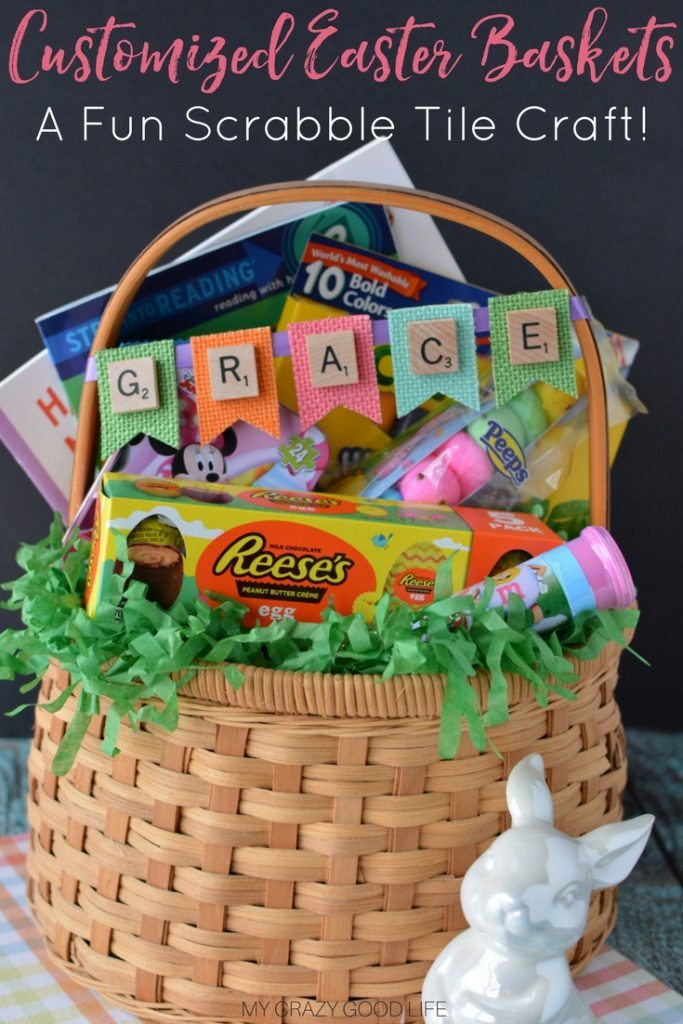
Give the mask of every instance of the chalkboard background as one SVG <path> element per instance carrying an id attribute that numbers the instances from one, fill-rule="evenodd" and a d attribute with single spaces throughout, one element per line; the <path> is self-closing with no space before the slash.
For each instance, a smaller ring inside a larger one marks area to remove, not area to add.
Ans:
<path id="1" fill-rule="evenodd" d="M 0 17 L 3 230 L 0 239 L 2 310 L 0 373 L 3 377 L 40 349 L 33 317 L 115 281 L 133 256 L 172 218 L 216 194 L 269 181 L 302 178 L 361 144 L 357 136 L 346 143 L 273 143 L 258 134 L 250 144 L 184 140 L 183 112 L 195 103 L 209 107 L 214 121 L 222 115 L 293 113 L 297 104 L 318 117 L 331 105 L 352 118 L 363 103 L 371 115 L 386 114 L 396 121 L 395 147 L 417 186 L 455 196 L 503 216 L 539 239 L 568 271 L 601 320 L 644 343 L 632 378 L 650 413 L 631 424 L 614 472 L 613 529 L 631 564 L 644 614 L 635 645 L 652 663 L 651 670 L 625 656 L 619 695 L 627 722 L 670 729 L 683 727 L 676 617 L 681 614 L 680 398 L 683 352 L 678 333 L 676 303 L 681 295 L 681 102 L 678 46 L 671 54 L 675 73 L 665 85 L 609 75 L 596 85 L 576 76 L 563 85 L 536 71 L 517 70 L 499 84 L 484 84 L 479 45 L 469 39 L 470 28 L 481 16 L 502 10 L 516 18 L 515 38 L 521 49 L 567 34 L 578 35 L 591 4 L 510 0 L 504 4 L 424 0 L 420 5 L 402 2 L 340 3 L 339 42 L 348 45 L 377 36 L 414 13 L 420 22 L 434 21 L 453 48 L 466 51 L 462 63 L 447 81 L 432 77 L 380 84 L 348 71 L 314 83 L 304 77 L 301 54 L 284 80 L 272 83 L 262 73 L 227 80 L 215 95 L 203 97 L 195 77 L 172 86 L 163 76 L 118 75 L 115 81 L 78 83 L 48 74 L 23 87 L 10 83 L 6 61 L 12 35 L 28 4 L 4 0 Z M 133 1 L 115 4 L 118 21 L 137 21 L 139 36 L 161 46 L 175 37 L 222 35 L 251 47 L 263 44 L 284 4 L 167 0 L 161 5 Z M 13 554 L 19 542 L 44 535 L 49 519 L 47 507 L 3 448 L 0 454 L 2 479 L 0 579 L 14 576 Z M 532 103 L 546 108 L 549 116 L 604 115 L 611 105 L 634 115 L 632 139 L 578 143 L 566 129 L 557 142 L 527 143 L 514 132 L 517 112 Z M 446 230 L 468 279 L 506 292 L 539 285 L 520 259 L 469 233 Z M 420 141 L 413 106 L 426 104 L 467 110 L 467 118 L 488 114 L 499 126 L 494 141 Z M 78 138 L 83 105 L 103 104 L 103 116 L 156 114 L 168 125 L 164 142 L 115 142 L 104 131 L 86 144 Z M 96 0 L 45 1 L 50 24 L 41 41 L 66 46 L 89 27 L 103 24 L 115 5 Z M 609 21 L 600 43 L 609 51 L 634 39 L 626 31 L 655 15 L 661 23 L 675 21 L 680 5 L 673 0 L 607 2 Z M 48 104 L 52 105 L 66 139 L 34 140 Z M 285 8 L 295 13 L 303 40 L 306 22 L 326 5 L 294 0 Z M 0 733 L 27 734 L 31 716 L 0 720 Z M 18 702 L 13 684 L 4 683 L 0 694 L 4 710 Z M 647 106 L 647 137 L 640 137 L 642 105 Z M 25 50 L 26 67 L 37 50 L 34 44 Z"/>

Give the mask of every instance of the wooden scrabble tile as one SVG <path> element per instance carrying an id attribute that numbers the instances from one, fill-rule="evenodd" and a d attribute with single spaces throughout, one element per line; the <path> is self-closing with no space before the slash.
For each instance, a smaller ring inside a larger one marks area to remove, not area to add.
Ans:
<path id="1" fill-rule="evenodd" d="M 557 312 L 553 306 L 533 309 L 508 311 L 507 317 L 510 361 L 512 365 L 519 365 L 557 361 L 560 357 L 557 323 Z"/>
<path id="2" fill-rule="evenodd" d="M 411 367 L 414 373 L 419 375 L 452 373 L 458 370 L 457 324 L 455 320 L 442 319 L 409 321 L 407 325 L 408 342 Z"/>
<path id="3" fill-rule="evenodd" d="M 259 384 L 254 346 L 248 343 L 232 345 L 210 347 L 206 349 L 212 398 L 217 401 L 255 397 L 259 395 Z"/>
<path id="4" fill-rule="evenodd" d="M 350 385 L 359 383 L 359 375 L 354 334 L 352 330 L 344 330 L 321 333 L 307 336 L 308 356 L 313 388 Z"/>
<path id="5" fill-rule="evenodd" d="M 157 376 L 156 361 L 152 356 L 142 357 L 110 361 L 108 368 L 111 410 L 114 414 L 145 411 L 159 408 L 160 400 Z"/>

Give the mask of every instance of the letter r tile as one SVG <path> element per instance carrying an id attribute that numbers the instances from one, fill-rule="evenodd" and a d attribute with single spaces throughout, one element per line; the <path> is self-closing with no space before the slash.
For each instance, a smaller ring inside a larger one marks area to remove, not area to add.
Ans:
<path id="1" fill-rule="evenodd" d="M 116 414 L 136 412 L 158 409 L 160 402 L 156 360 L 150 356 L 112 360 L 108 365 L 108 370 L 111 411 Z"/>
<path id="2" fill-rule="evenodd" d="M 459 368 L 456 320 L 445 319 L 438 319 L 409 321 L 407 325 L 408 347 L 412 372 L 418 375 L 456 373 Z"/>
<path id="3" fill-rule="evenodd" d="M 555 362 L 560 358 L 557 312 L 554 306 L 523 310 L 511 310 L 507 312 L 508 340 L 511 365 L 522 365 L 538 363 Z"/>
<path id="4" fill-rule="evenodd" d="M 311 379 L 314 388 L 319 388 L 357 384 L 359 380 L 359 374 L 354 333 L 351 329 L 310 335 L 306 338 Z"/>
<path id="5" fill-rule="evenodd" d="M 259 383 L 254 345 L 249 343 L 207 347 L 206 353 L 212 398 L 217 401 L 255 397 L 259 396 Z"/>

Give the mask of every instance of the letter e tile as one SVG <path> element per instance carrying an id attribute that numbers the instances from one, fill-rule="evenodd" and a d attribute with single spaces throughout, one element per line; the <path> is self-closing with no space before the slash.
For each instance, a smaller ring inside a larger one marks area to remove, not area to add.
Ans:
<path id="1" fill-rule="evenodd" d="M 556 308 L 551 307 L 509 311 L 507 315 L 510 361 L 512 365 L 521 365 L 556 361 L 560 358 Z"/>

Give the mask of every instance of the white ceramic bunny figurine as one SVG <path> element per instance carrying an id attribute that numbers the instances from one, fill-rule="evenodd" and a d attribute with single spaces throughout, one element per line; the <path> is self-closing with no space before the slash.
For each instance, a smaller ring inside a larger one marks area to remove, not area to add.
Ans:
<path id="1" fill-rule="evenodd" d="M 533 754 L 521 761 L 510 774 L 506 794 L 514 827 L 502 834 L 465 874 L 461 891 L 462 910 L 471 927 L 448 944 L 432 965 L 424 983 L 423 998 L 427 1024 L 591 1024 L 596 1020 L 573 983 L 564 952 L 580 939 L 586 924 L 591 891 L 619 883 L 630 873 L 644 848 L 655 820 L 652 814 L 599 828 L 577 840 L 554 829 L 552 797 L 545 781 L 542 756 Z"/>

